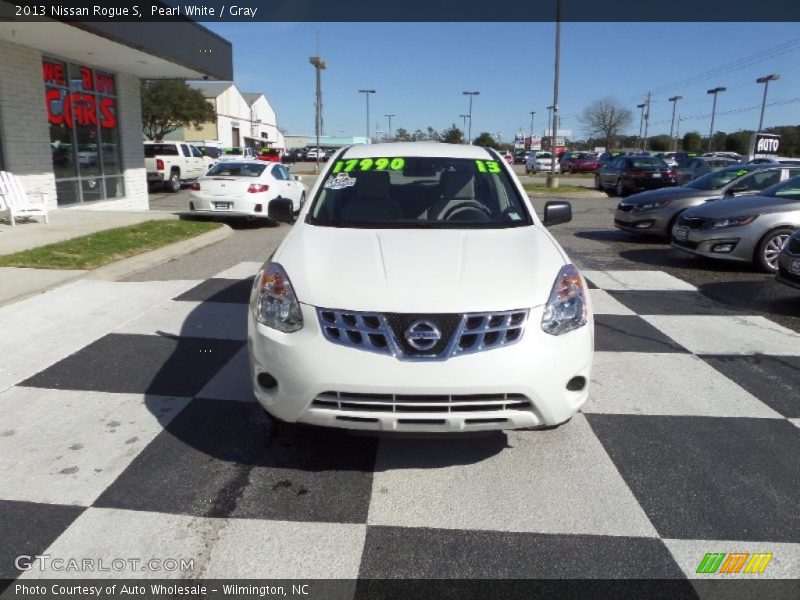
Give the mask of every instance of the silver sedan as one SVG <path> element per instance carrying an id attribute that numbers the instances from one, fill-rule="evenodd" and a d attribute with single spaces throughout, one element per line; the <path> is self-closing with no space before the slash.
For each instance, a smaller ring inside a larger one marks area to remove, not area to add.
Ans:
<path id="1" fill-rule="evenodd" d="M 778 272 L 776 276 L 777 280 L 790 286 L 800 289 L 800 228 L 787 240 L 778 258 Z"/>
<path id="2" fill-rule="evenodd" d="M 742 198 L 732 198 L 702 205 L 688 210 L 681 215 L 672 231 L 672 246 L 695 254 L 713 258 L 744 262 L 751 262 L 764 271 L 775 274 L 778 269 L 778 257 L 784 244 L 793 232 L 800 227 L 800 176 L 767 188 L 761 195 Z"/>

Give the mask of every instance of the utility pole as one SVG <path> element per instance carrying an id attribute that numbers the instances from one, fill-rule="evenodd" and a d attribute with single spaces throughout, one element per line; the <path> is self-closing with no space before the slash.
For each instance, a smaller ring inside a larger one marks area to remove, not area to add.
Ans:
<path id="1" fill-rule="evenodd" d="M 472 144 L 471 130 L 472 124 L 472 109 L 473 97 L 481 93 L 478 91 L 463 91 L 462 94 L 469 96 L 469 105 L 468 116 L 469 120 L 468 139 L 469 144 Z"/>
<path id="2" fill-rule="evenodd" d="M 555 137 L 557 133 L 558 125 L 558 107 L 560 56 L 561 13 L 562 5 L 562 0 L 555 0 L 556 4 L 556 23 L 555 46 L 554 79 L 554 86 L 552 110 L 551 167 L 547 180 L 547 188 L 557 188 L 559 184 L 559 180 L 555 173 L 556 159 Z"/>
<path id="3" fill-rule="evenodd" d="M 530 149 L 532 150 L 533 145 L 534 129 L 534 114 L 535 116 L 536 111 L 531 111 L 530 113 L 531 117 L 530 136 Z"/>
<path id="4" fill-rule="evenodd" d="M 680 115 L 678 115 L 677 124 L 676 134 L 674 142 L 674 151 L 678 152 L 677 151 L 678 140 L 680 136 L 680 129 L 681 119 Z"/>
<path id="5" fill-rule="evenodd" d="M 712 149 L 713 132 L 714 125 L 717 97 L 717 93 L 726 91 L 726 87 L 718 87 L 707 90 L 707 94 L 713 94 L 713 102 L 712 109 L 710 130 L 707 148 L 710 153 Z"/>
<path id="6" fill-rule="evenodd" d="M 682 96 L 676 95 L 677 96 L 670 97 L 669 101 L 673 103 L 672 117 L 670 130 L 670 134 L 671 144 L 674 142 L 675 147 L 677 147 L 677 138 L 673 138 L 673 130 L 675 122 L 676 108 L 677 101 L 684 98 Z"/>
<path id="7" fill-rule="evenodd" d="M 362 89 L 358 92 L 365 94 L 366 100 L 366 137 L 368 141 L 370 138 L 370 132 L 369 109 L 369 98 L 370 94 L 374 94 L 377 92 L 373 89 Z"/>
<path id="8" fill-rule="evenodd" d="M 392 127 L 391 122 L 392 118 L 396 116 L 395 114 L 385 114 L 387 115 L 383 115 L 388 118 L 388 136 L 390 141 L 392 138 Z"/>
<path id="9" fill-rule="evenodd" d="M 646 151 L 647 147 L 647 143 L 649 119 L 650 106 L 651 98 L 651 93 L 648 91 L 646 102 L 646 106 L 644 116 L 644 134 L 642 148 L 643 151 Z"/>
<path id="10" fill-rule="evenodd" d="M 321 71 L 326 68 L 326 63 L 317 55 L 309 58 L 309 62 L 314 66 L 316 74 L 316 91 L 315 114 L 316 153 L 315 175 L 319 173 L 320 153 L 320 135 L 322 127 L 322 103 L 321 80 Z"/>
<path id="11" fill-rule="evenodd" d="M 644 117 L 644 110 L 647 103 L 637 104 L 637 108 L 641 109 L 640 116 L 640 127 L 638 136 L 638 140 L 637 147 L 643 150 L 642 140 Z"/>

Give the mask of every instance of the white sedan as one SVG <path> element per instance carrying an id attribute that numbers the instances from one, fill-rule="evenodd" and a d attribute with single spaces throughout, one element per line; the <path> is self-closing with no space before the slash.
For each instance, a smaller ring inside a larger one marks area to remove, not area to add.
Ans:
<path id="1" fill-rule="evenodd" d="M 593 351 L 593 321 L 586 283 L 545 226 L 569 221 L 571 208 L 564 202 L 547 202 L 541 221 L 511 167 L 495 151 L 476 146 L 433 143 L 351 145 L 331 157 L 297 222 L 255 277 L 248 322 L 251 377 L 257 399 L 276 420 L 345 428 L 399 431 L 464 432 L 489 429 L 546 428 L 567 422 L 588 397 Z M 269 210 L 277 220 L 292 220 L 288 201 L 275 201 Z"/>
<path id="2" fill-rule="evenodd" d="M 279 198 L 290 200 L 292 204 L 294 213 L 299 212 L 305 202 L 306 192 L 304 185 L 281 164 L 257 161 L 230 161 L 216 164 L 203 176 L 199 178 L 189 186 L 191 195 L 189 207 L 191 213 L 214 215 L 242 216 L 254 218 L 268 218 L 269 202 Z"/>

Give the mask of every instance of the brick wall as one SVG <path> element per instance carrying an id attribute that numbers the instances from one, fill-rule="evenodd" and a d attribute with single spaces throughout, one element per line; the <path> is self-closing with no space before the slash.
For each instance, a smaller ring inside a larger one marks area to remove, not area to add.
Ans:
<path id="1" fill-rule="evenodd" d="M 3 153 L 6 169 L 20 177 L 27 194 L 49 193 L 50 209 L 57 209 L 50 142 L 42 76 L 42 52 L 0 40 L 0 129 L 2 133 Z M 125 198 L 70 206 L 68 210 L 115 210 L 136 211 L 149 209 L 143 152 L 139 80 L 134 76 L 116 73 L 117 101 L 122 150 L 122 164 L 125 171 Z"/>

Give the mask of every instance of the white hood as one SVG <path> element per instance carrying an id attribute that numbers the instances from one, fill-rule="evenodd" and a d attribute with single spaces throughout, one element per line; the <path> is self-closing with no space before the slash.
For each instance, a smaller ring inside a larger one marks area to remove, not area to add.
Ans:
<path id="1" fill-rule="evenodd" d="M 501 229 L 472 230 L 412 229 L 355 229 L 315 226 L 298 223 L 272 260 L 284 266 L 300 302 L 320 307 L 365 311 L 442 313 L 508 310 L 538 306 L 546 302 L 559 269 L 565 264 L 564 258 L 547 233 L 537 226 Z"/>

